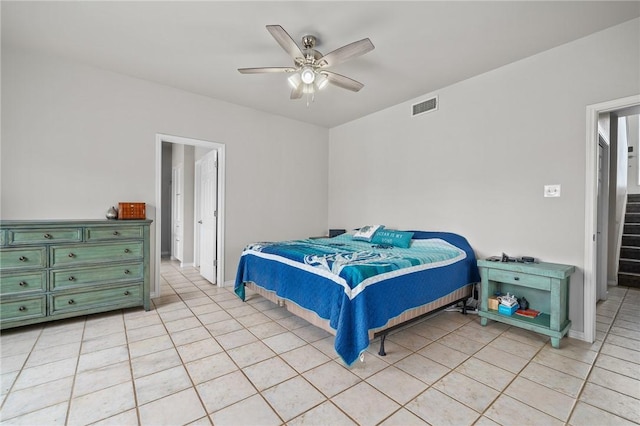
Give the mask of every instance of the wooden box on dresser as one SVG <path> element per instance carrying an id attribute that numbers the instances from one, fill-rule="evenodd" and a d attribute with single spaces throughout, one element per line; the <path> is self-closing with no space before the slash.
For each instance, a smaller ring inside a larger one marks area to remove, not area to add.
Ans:
<path id="1" fill-rule="evenodd" d="M 0 221 L 0 329 L 142 305 L 146 311 L 150 309 L 150 220 L 78 220 L 24 221 Z"/>

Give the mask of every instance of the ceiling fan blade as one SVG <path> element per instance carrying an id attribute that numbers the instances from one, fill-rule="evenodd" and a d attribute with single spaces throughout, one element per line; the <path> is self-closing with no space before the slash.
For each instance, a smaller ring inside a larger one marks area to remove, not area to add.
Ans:
<path id="1" fill-rule="evenodd" d="M 261 67 L 257 68 L 239 68 L 238 71 L 243 74 L 271 73 L 294 72 L 296 68 L 288 67 Z"/>
<path id="2" fill-rule="evenodd" d="M 269 32 L 278 43 L 294 60 L 298 58 L 304 58 L 304 55 L 300 48 L 286 31 L 279 25 L 267 25 L 266 27 Z"/>
<path id="3" fill-rule="evenodd" d="M 302 98 L 303 92 L 303 84 L 299 84 L 297 88 L 292 90 L 291 92 L 290 99 L 295 100 L 293 99 L 298 99 Z"/>
<path id="4" fill-rule="evenodd" d="M 372 43 L 369 38 L 366 38 L 361 40 L 351 43 L 335 50 L 325 55 L 317 61 L 322 64 L 326 62 L 326 66 L 332 66 L 350 59 L 364 54 L 374 49 L 375 47 Z"/>
<path id="5" fill-rule="evenodd" d="M 326 75 L 330 83 L 342 88 L 357 92 L 364 87 L 364 84 L 340 74 L 324 70 L 321 72 Z"/>

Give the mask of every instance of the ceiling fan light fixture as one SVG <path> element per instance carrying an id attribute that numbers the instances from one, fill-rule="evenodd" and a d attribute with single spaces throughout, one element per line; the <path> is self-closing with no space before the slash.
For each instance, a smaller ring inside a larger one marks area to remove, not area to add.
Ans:
<path id="1" fill-rule="evenodd" d="M 288 81 L 291 86 L 294 90 L 298 89 L 299 85 L 302 84 L 302 80 L 300 74 L 296 72 L 291 75 L 288 79 Z"/>
<path id="2" fill-rule="evenodd" d="M 316 77 L 315 82 L 316 85 L 318 90 L 322 90 L 324 88 L 328 85 L 329 81 L 328 77 L 325 74 L 321 73 L 317 73 Z"/>
<path id="3" fill-rule="evenodd" d="M 300 76 L 303 83 L 308 84 L 312 84 L 316 78 L 316 74 L 314 70 L 310 67 L 303 67 L 301 71 L 300 72 Z"/>

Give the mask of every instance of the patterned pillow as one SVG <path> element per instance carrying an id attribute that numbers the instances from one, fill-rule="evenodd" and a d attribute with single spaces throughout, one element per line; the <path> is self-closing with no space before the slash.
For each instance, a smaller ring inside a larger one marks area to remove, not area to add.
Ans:
<path id="1" fill-rule="evenodd" d="M 390 230 L 386 229 L 382 229 L 376 232 L 371 241 L 373 244 L 377 244 L 392 245 L 397 247 L 406 248 L 410 246 L 414 232 Z"/>
<path id="2" fill-rule="evenodd" d="M 363 241 L 370 242 L 373 237 L 376 233 L 376 232 L 385 227 L 382 225 L 368 225 L 360 228 L 353 236 L 353 240 L 358 240 Z"/>

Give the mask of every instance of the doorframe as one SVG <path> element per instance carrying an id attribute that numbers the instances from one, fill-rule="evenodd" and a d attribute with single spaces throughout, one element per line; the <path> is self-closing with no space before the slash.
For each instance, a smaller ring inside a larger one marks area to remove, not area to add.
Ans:
<path id="1" fill-rule="evenodd" d="M 161 209 L 160 209 L 162 197 L 162 143 L 164 142 L 203 147 L 209 149 L 214 149 L 218 151 L 218 168 L 217 195 L 218 215 L 217 220 L 216 253 L 217 262 L 216 275 L 216 284 L 219 288 L 224 286 L 224 258 L 225 200 L 225 145 L 221 143 L 165 134 L 156 134 L 156 203 L 155 234 L 155 262 L 154 293 L 151 297 L 159 297 L 160 291 L 161 236 L 162 226 Z"/>
<path id="2" fill-rule="evenodd" d="M 597 250 L 595 238 L 597 230 L 597 171 L 598 151 L 598 119 L 600 114 L 640 104 L 640 94 L 606 102 L 590 105 L 586 109 L 586 154 L 585 183 L 585 208 L 584 283 L 584 330 L 582 338 L 588 342 L 594 342 L 596 333 L 596 306 L 597 284 L 597 267 L 596 256 Z"/>
<path id="3" fill-rule="evenodd" d="M 602 179 L 600 190 L 600 195 L 596 197 L 597 210 L 596 225 L 597 230 L 600 222 L 600 239 L 596 238 L 596 242 L 601 245 L 596 247 L 596 265 L 600 265 L 603 261 L 607 266 L 596 271 L 596 273 L 601 281 L 599 284 L 596 278 L 596 304 L 598 300 L 606 300 L 608 296 L 607 288 L 609 283 L 609 241 L 610 237 L 609 232 L 609 199 L 610 164 L 610 144 L 608 139 L 609 135 L 603 135 L 598 133 L 598 153 L 601 145 L 603 153 L 602 164 L 598 165 L 602 168 L 601 172 L 598 168 L 597 173 L 603 175 L 596 177 Z M 604 283 L 604 291 L 601 284 Z M 599 197 L 602 201 L 597 201 Z M 601 259 L 599 263 L 597 259 Z"/>

